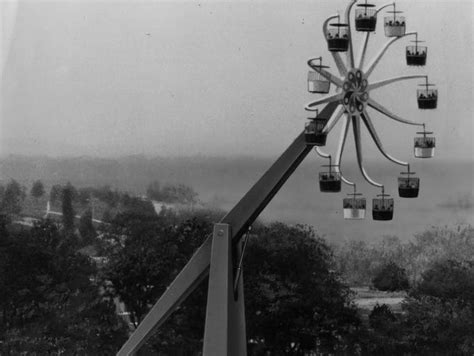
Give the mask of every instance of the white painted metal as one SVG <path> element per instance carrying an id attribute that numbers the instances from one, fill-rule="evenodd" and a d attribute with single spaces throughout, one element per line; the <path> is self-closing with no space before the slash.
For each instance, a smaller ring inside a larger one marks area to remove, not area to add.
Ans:
<path id="1" fill-rule="evenodd" d="M 389 160 L 397 164 L 402 166 L 409 167 L 409 163 L 399 160 L 388 154 L 383 147 L 382 143 L 376 132 L 375 128 L 367 112 L 364 112 L 361 116 L 362 119 L 366 125 L 369 132 L 375 143 L 377 147 L 384 156 Z"/>
<path id="2" fill-rule="evenodd" d="M 373 83 L 368 85 L 368 89 L 366 90 L 373 90 L 392 84 L 396 82 L 401 81 L 419 78 L 425 78 L 428 76 L 424 75 L 408 75 L 406 76 L 401 76 L 387 79 Z"/>
<path id="3" fill-rule="evenodd" d="M 353 6 L 357 1 L 358 0 L 352 0 L 348 5 L 346 8 L 344 16 L 345 20 L 345 23 L 348 24 L 348 28 L 349 46 L 346 56 L 347 56 L 347 63 L 350 68 L 354 68 L 355 67 L 354 56 L 353 48 L 353 44 L 350 21 L 350 13 Z"/>
<path id="4" fill-rule="evenodd" d="M 388 41 L 372 61 L 369 65 L 367 69 L 365 70 L 365 74 L 368 78 L 372 72 L 383 56 L 391 45 L 398 40 L 407 36 L 412 35 L 416 35 L 417 33 L 415 32 L 405 33 L 404 35 L 399 37 L 395 37 Z"/>
<path id="5" fill-rule="evenodd" d="M 381 113 L 396 121 L 398 121 L 407 124 L 417 126 L 423 126 L 423 124 L 419 123 L 418 123 L 404 119 L 393 113 L 380 104 L 374 100 L 369 98 L 368 103 L 369 106 Z"/>
<path id="6" fill-rule="evenodd" d="M 342 100 L 343 96 L 342 92 L 337 94 L 334 94 L 326 96 L 320 99 L 310 103 L 306 105 L 305 109 L 308 110 L 309 110 L 314 107 L 325 103 L 333 102 Z"/>

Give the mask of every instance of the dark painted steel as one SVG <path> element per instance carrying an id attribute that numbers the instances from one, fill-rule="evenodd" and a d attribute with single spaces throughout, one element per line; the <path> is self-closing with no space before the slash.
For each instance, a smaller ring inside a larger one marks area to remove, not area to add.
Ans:
<path id="1" fill-rule="evenodd" d="M 219 222 L 230 225 L 232 233 L 232 240 L 235 245 L 285 182 L 311 150 L 312 146 L 306 144 L 304 130 L 280 157 L 225 217 Z M 180 304 L 200 283 L 209 274 L 212 240 L 210 236 L 193 256 L 153 307 L 118 353 L 119 356 L 132 355 L 146 342 L 155 329 L 159 327 Z M 328 103 L 318 116 L 329 119 L 333 114 L 339 103 Z"/>

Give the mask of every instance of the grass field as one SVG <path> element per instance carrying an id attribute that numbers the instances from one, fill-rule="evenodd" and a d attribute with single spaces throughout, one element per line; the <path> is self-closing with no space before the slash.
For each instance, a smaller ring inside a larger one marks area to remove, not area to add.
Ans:
<path id="1" fill-rule="evenodd" d="M 389 306 L 394 313 L 402 313 L 401 305 L 406 296 L 406 292 L 385 292 L 371 289 L 368 287 L 352 287 L 351 290 L 356 293 L 354 301 L 358 308 L 361 316 L 365 320 L 367 320 L 370 313 L 376 304 L 380 305 L 385 304 Z"/>

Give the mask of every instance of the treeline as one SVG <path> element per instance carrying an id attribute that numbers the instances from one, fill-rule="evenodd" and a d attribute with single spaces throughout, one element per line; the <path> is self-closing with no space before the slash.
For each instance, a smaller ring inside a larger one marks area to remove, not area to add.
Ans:
<path id="1" fill-rule="evenodd" d="M 115 189 L 107 185 L 99 187 L 76 187 L 70 183 L 52 185 L 48 192 L 41 180 L 34 181 L 29 189 L 12 178 L 6 185 L 0 184 L 0 213 L 10 216 L 22 214 L 33 217 L 39 217 L 44 215 L 46 208 L 46 201 L 50 201 L 52 207 L 58 211 L 63 211 L 64 191 L 68 192 L 67 199 L 70 199 L 74 210 L 81 215 L 93 208 L 95 218 L 105 221 L 110 221 L 118 212 L 141 209 L 148 212 L 152 210 L 153 206 L 148 200 L 154 200 L 167 203 L 179 203 L 185 205 L 195 204 L 198 200 L 198 194 L 190 187 L 183 184 L 176 184 L 166 183 L 162 186 L 157 180 L 150 183 L 146 190 L 146 195 L 138 196 Z"/>
<path id="2" fill-rule="evenodd" d="M 395 237 L 384 237 L 381 242 L 373 244 L 352 241 L 335 248 L 336 261 L 343 278 L 352 285 L 368 285 L 377 289 L 389 291 L 402 290 L 406 291 L 407 295 L 402 304 L 402 313 L 395 313 L 386 305 L 376 305 L 369 317 L 369 335 L 371 353 L 379 355 L 383 354 L 394 355 L 471 355 L 474 351 L 474 229 L 470 226 L 459 226 L 455 229 L 434 227 L 414 236 L 414 240 L 404 243 Z"/>
<path id="3" fill-rule="evenodd" d="M 190 187 L 183 184 L 164 184 L 163 186 L 157 181 L 153 181 L 147 188 L 146 194 L 149 199 L 155 200 L 161 202 L 169 203 L 192 204 L 197 202 L 197 198 L 198 194 Z"/>
<path id="4" fill-rule="evenodd" d="M 415 234 L 411 240 L 403 243 L 397 236 L 385 236 L 377 243 L 368 243 L 361 241 L 348 241 L 340 245 L 334 246 L 338 267 L 347 282 L 354 286 L 366 286 L 371 285 L 373 279 L 383 267 L 390 263 L 403 267 L 411 284 L 419 281 L 423 273 L 435 262 L 447 260 L 474 262 L 474 228 L 469 225 L 460 225 L 455 228 L 441 227 L 432 227 L 421 233 Z"/>

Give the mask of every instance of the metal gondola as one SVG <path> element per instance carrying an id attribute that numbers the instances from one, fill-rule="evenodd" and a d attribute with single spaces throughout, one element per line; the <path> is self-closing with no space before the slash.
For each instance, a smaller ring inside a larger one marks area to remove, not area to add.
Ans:
<path id="1" fill-rule="evenodd" d="M 402 175 L 406 175 L 406 177 L 402 176 L 403 177 L 398 177 L 398 188 L 399 196 L 405 198 L 414 198 L 418 197 L 420 184 L 420 179 L 417 177 L 410 177 L 416 173 L 410 171 L 410 166 L 408 166 L 408 172 L 401 172 Z"/>
<path id="2" fill-rule="evenodd" d="M 355 25 L 356 31 L 365 32 L 371 32 L 375 31 L 376 27 L 377 17 L 377 12 L 374 4 L 368 4 L 366 0 L 364 4 L 358 4 L 355 13 Z"/>
<path id="3" fill-rule="evenodd" d="M 423 124 L 423 131 L 416 133 L 423 135 L 420 137 L 415 137 L 414 142 L 414 156 L 417 158 L 433 158 L 434 154 L 436 143 L 435 137 L 429 136 L 433 134 L 433 132 L 429 132 L 425 130 L 425 124 Z"/>
<path id="4" fill-rule="evenodd" d="M 393 5 L 394 11 L 387 11 L 387 13 L 393 14 L 384 18 L 384 25 L 385 33 L 386 37 L 397 37 L 404 36 L 406 32 L 406 28 L 405 17 L 399 15 L 403 11 L 397 11 L 395 3 Z"/>
<path id="5" fill-rule="evenodd" d="M 308 85 L 308 91 L 311 93 L 327 94 L 330 90 L 330 81 L 328 80 L 318 72 L 317 69 L 328 69 L 330 67 L 322 65 L 322 57 L 313 59 L 309 62 L 311 67 L 316 69 L 315 71 L 308 71 L 308 77 L 307 81 Z M 318 60 L 320 61 L 319 65 L 313 64 L 311 62 L 314 60 Z"/>
<path id="6" fill-rule="evenodd" d="M 361 220 L 365 218 L 366 208 L 366 199 L 362 197 L 357 197 L 363 194 L 356 192 L 356 186 L 354 183 L 354 193 L 348 194 L 352 198 L 343 198 L 343 206 L 344 212 L 343 210 L 344 219 L 353 220 Z"/>
<path id="7" fill-rule="evenodd" d="M 328 45 L 328 50 L 332 52 L 344 52 L 348 51 L 349 43 L 349 24 L 340 23 L 338 20 L 338 23 L 333 23 L 329 25 L 333 28 L 329 28 L 326 34 L 326 38 Z"/>
<path id="8" fill-rule="evenodd" d="M 325 146 L 327 137 L 327 133 L 324 133 L 323 130 L 328 120 L 328 118 L 318 117 L 318 110 L 316 110 L 316 118 L 308 118 L 309 121 L 305 124 L 305 129 L 304 131 L 306 143 L 307 145 L 318 146 Z"/>
<path id="9" fill-rule="evenodd" d="M 390 196 L 390 195 L 384 193 L 384 189 L 382 186 L 382 194 L 378 194 L 377 196 L 382 198 L 374 198 L 372 202 L 372 214 L 373 220 L 386 221 L 393 219 L 394 205 L 394 198 L 386 198 Z"/>
<path id="10" fill-rule="evenodd" d="M 416 45 L 411 45 L 406 47 L 406 61 L 407 65 L 414 66 L 422 66 L 426 65 L 427 55 L 427 50 L 428 50 L 426 46 L 419 46 L 418 44 L 423 42 L 425 41 L 422 41 L 418 40 L 418 34 L 416 34 L 416 38 L 414 42 L 415 44 Z"/>
<path id="11" fill-rule="evenodd" d="M 437 107 L 438 93 L 437 89 L 429 89 L 436 85 L 428 83 L 428 79 L 426 76 L 426 82 L 423 84 L 419 84 L 425 89 L 417 89 L 417 100 L 419 109 L 436 109 Z"/>

